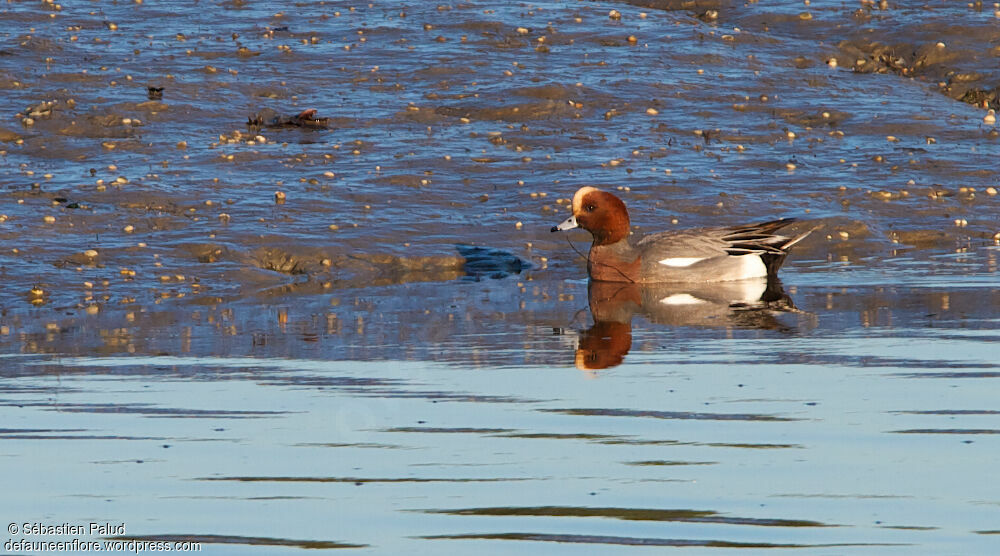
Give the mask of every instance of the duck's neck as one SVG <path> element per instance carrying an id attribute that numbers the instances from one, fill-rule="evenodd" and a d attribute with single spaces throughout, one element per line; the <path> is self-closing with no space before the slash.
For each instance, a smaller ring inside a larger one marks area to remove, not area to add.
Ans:
<path id="1" fill-rule="evenodd" d="M 598 246 L 608 246 L 619 243 L 627 243 L 627 239 L 629 235 L 630 221 L 626 213 L 614 215 L 607 219 L 611 221 L 605 223 L 606 225 L 597 230 L 590 229 L 593 239 L 593 245 Z"/>
<path id="2" fill-rule="evenodd" d="M 636 283 L 640 281 L 641 258 L 635 249 L 624 238 L 619 241 L 609 244 L 600 244 L 595 240 L 591 247 L 590 254 L 588 258 L 588 271 L 591 279 L 595 280 L 613 282 L 631 282 Z"/>

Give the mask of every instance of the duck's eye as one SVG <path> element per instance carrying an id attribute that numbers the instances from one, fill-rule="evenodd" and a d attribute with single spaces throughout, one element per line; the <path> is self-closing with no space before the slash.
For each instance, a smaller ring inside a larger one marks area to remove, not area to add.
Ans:
<path id="1" fill-rule="evenodd" d="M 592 212 L 596 210 L 596 205 L 592 204 L 588 204 L 587 206 L 586 204 L 585 210 L 588 212 Z"/>

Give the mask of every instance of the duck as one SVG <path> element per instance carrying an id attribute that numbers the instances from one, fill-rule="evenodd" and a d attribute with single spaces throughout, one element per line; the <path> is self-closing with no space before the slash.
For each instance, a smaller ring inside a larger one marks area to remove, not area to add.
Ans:
<path id="1" fill-rule="evenodd" d="M 561 223 L 551 228 L 552 232 L 581 228 L 589 232 L 593 239 L 588 258 L 588 272 L 590 280 L 635 283 L 696 283 L 733 281 L 774 277 L 791 248 L 810 234 L 812 230 L 789 237 L 776 232 L 795 222 L 795 218 L 785 218 L 741 226 L 705 228 L 649 234 L 635 241 L 631 238 L 629 214 L 624 202 L 612 193 L 585 185 L 576 191 L 571 202 L 572 215 Z"/>

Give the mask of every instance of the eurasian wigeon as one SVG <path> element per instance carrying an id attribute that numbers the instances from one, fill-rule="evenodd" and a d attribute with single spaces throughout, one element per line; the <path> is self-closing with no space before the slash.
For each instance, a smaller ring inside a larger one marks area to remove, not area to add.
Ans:
<path id="1" fill-rule="evenodd" d="M 706 228 L 650 234 L 634 242 L 630 241 L 630 220 L 624 203 L 613 194 L 591 187 L 581 187 L 572 199 L 572 216 L 552 228 L 552 232 L 580 227 L 590 232 L 593 240 L 588 259 L 588 272 L 591 279 L 601 281 L 642 283 L 685 282 L 712 282 L 741 280 L 774 276 L 791 247 L 806 237 L 811 230 L 793 237 L 778 235 L 774 232 L 796 221 L 790 218 L 734 227 Z"/>

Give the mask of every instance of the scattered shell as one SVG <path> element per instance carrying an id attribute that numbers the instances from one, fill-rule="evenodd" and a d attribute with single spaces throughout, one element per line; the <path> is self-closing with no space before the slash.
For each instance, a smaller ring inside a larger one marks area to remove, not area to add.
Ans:
<path id="1" fill-rule="evenodd" d="M 124 225 L 123 231 L 126 233 L 133 233 L 134 231 L 134 226 L 132 225 L 126 225 L 125 227 Z"/>
<path id="2" fill-rule="evenodd" d="M 621 20 L 622 15 L 621 14 L 618 10 L 614 9 L 613 9 L 609 11 L 608 15 L 609 19 L 614 20 Z"/>
<path id="3" fill-rule="evenodd" d="M 56 221 L 55 217 L 50 215 L 47 215 L 43 217 L 43 221 L 50 224 L 55 222 Z"/>
<path id="4" fill-rule="evenodd" d="M 657 109 L 653 108 L 648 108 L 646 111 L 647 114 L 652 116 L 654 115 L 658 115 L 659 113 Z"/>
<path id="5" fill-rule="evenodd" d="M 84 255 L 89 258 L 96 258 L 99 254 L 97 250 L 91 249 L 84 251 Z"/>
<path id="6" fill-rule="evenodd" d="M 996 118 L 995 109 L 989 109 L 987 113 L 983 118 L 983 122 L 986 124 L 991 125 L 995 124 L 997 120 Z"/>

